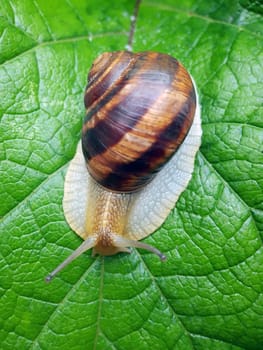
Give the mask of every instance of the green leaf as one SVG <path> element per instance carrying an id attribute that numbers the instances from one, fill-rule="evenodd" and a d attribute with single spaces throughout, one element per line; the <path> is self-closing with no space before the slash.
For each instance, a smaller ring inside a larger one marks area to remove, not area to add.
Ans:
<path id="1" fill-rule="evenodd" d="M 140 6 L 133 47 L 134 51 L 154 50 L 168 53 L 181 60 L 197 81 L 202 107 L 203 137 L 192 180 L 162 227 L 145 240 L 166 252 L 167 261 L 161 264 L 153 254 L 135 250 L 130 254 L 93 258 L 87 252 L 71 264 L 48 285 L 44 283 L 44 277 L 63 260 L 81 243 L 81 239 L 71 231 L 64 218 L 62 204 L 64 175 L 78 143 L 84 113 L 83 96 L 88 69 L 93 61 L 100 52 L 126 49 L 134 2 L 129 0 L 116 1 L 2 0 L 0 4 L 0 126 L 1 192 L 0 211 L 1 253 L 0 272 L 1 312 L 0 342 L 2 350 L 17 349 L 130 349 L 197 349 L 235 350 L 263 348 L 263 251 L 262 247 L 263 227 L 263 187 L 262 38 L 263 34 L 262 3 L 254 0 L 223 0 L 143 1 Z"/>

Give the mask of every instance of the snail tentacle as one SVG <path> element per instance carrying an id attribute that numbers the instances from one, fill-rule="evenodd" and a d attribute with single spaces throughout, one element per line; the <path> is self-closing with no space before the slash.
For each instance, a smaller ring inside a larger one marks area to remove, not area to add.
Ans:
<path id="1" fill-rule="evenodd" d="M 113 235 L 113 237 L 114 245 L 119 248 L 119 247 L 123 247 L 123 248 L 127 247 L 131 247 L 143 249 L 155 254 L 156 255 L 160 258 L 161 262 L 162 261 L 166 260 L 166 256 L 160 251 L 156 248 L 148 244 L 138 241 L 130 239 L 117 235 Z"/>
<path id="2" fill-rule="evenodd" d="M 48 283 L 66 266 L 74 260 L 84 252 L 95 246 L 96 241 L 96 237 L 90 237 L 82 243 L 76 250 L 59 265 L 49 274 L 46 276 L 45 281 Z"/>

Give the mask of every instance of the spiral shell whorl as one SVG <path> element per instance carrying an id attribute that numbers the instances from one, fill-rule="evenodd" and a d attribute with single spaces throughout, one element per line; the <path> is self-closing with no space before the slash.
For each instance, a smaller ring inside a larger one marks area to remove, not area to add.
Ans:
<path id="1" fill-rule="evenodd" d="M 88 169 L 92 177 L 101 185 L 110 190 L 120 192 L 130 192 L 135 191 L 147 184 L 177 150 L 187 134 L 191 126 L 195 112 L 196 104 L 196 97 L 194 88 L 191 78 L 183 66 L 176 60 L 169 55 L 150 52 L 134 53 L 122 51 L 111 53 L 104 53 L 96 59 L 90 71 L 85 96 L 86 117 L 84 121 L 82 136 L 82 146 Z"/>

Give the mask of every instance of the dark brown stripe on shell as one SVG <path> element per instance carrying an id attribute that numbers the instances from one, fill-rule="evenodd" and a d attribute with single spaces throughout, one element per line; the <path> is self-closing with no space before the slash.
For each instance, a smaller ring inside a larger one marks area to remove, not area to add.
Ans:
<path id="1" fill-rule="evenodd" d="M 86 115 L 84 119 L 83 130 L 85 131 L 89 120 L 102 108 L 123 88 L 123 84 L 117 82 L 122 80 L 125 75 L 125 71 L 132 70 L 133 66 L 132 62 L 130 60 L 126 61 L 125 59 L 125 63 L 127 62 L 126 68 L 122 71 L 123 70 L 119 71 L 119 78 L 112 81 L 109 79 L 116 75 L 111 72 L 115 70 L 116 65 L 113 66 L 110 71 L 110 75 L 106 75 L 104 79 L 108 79 L 107 84 L 103 81 L 98 81 L 91 89 L 88 84 L 85 95 L 84 100 L 85 107 L 87 108 Z"/>
<path id="2" fill-rule="evenodd" d="M 128 52 L 124 51 L 119 51 L 121 52 L 107 53 L 102 54 L 94 63 L 88 75 L 88 84 L 86 88 L 84 99 L 84 104 L 87 109 L 91 109 L 93 104 L 97 103 L 101 99 L 103 98 L 104 94 L 109 92 L 109 88 L 117 81 L 126 69 L 130 69 L 132 58 L 132 54 Z"/>

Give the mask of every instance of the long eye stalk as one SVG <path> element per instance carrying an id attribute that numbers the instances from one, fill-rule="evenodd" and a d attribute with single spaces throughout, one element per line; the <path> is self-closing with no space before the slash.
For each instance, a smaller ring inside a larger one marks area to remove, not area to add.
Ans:
<path id="1" fill-rule="evenodd" d="M 116 235 L 114 235 L 114 245 L 117 247 L 129 247 L 140 248 L 151 252 L 158 256 L 162 262 L 163 261 L 166 260 L 166 256 L 160 251 L 156 248 L 148 244 L 138 241 L 137 241 Z"/>
<path id="2" fill-rule="evenodd" d="M 90 237 L 81 244 L 71 255 L 67 258 L 56 268 L 47 276 L 46 275 L 45 281 L 48 283 L 53 279 L 55 275 L 59 272 L 66 266 L 76 258 L 84 252 L 88 250 L 94 246 L 96 239 L 95 237 Z"/>

